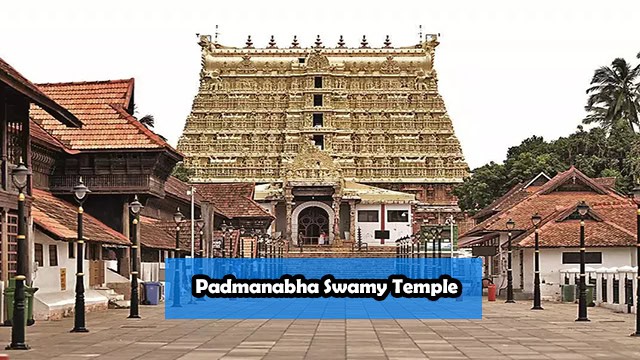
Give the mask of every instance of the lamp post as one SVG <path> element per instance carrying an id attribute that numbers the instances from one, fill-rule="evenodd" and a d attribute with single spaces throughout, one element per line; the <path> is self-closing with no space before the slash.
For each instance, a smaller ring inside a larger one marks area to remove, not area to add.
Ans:
<path id="1" fill-rule="evenodd" d="M 577 205 L 577 209 L 580 216 L 580 276 L 579 293 L 578 316 L 577 321 L 590 321 L 587 316 L 586 287 L 585 260 L 585 224 L 584 219 L 589 210 L 589 206 L 583 201 Z"/>
<path id="2" fill-rule="evenodd" d="M 434 227 L 432 227 L 430 231 L 431 231 L 432 239 L 432 258 L 435 258 L 436 256 L 436 249 L 437 233 L 437 229 Z"/>
<path id="3" fill-rule="evenodd" d="M 204 234 L 204 221 L 200 216 L 200 218 L 196 220 L 196 223 L 199 236 L 199 248 L 198 257 L 203 259 L 205 254 L 204 249 L 204 244 L 203 240 Z"/>
<path id="4" fill-rule="evenodd" d="M 511 219 L 509 219 L 506 224 L 508 231 L 508 252 L 507 275 L 507 298 L 506 303 L 515 303 L 513 293 L 513 287 L 512 264 L 512 231 L 515 226 L 515 222 Z"/>
<path id="5" fill-rule="evenodd" d="M 540 215 L 537 213 L 532 216 L 531 220 L 534 226 L 535 251 L 534 256 L 534 294 L 533 305 L 532 310 L 543 310 L 541 303 L 540 280 L 539 258 L 540 254 L 539 247 L 539 229 L 538 227 L 542 219 Z"/>
<path id="6" fill-rule="evenodd" d="M 437 242 L 438 246 L 437 250 L 438 254 L 438 258 L 441 258 L 442 256 L 441 246 L 442 242 L 442 237 L 443 227 L 439 226 L 437 229 Z"/>
<path id="7" fill-rule="evenodd" d="M 13 183 L 19 189 L 18 204 L 18 224 L 17 247 L 17 270 L 15 278 L 15 290 L 13 308 L 11 343 L 5 348 L 8 350 L 26 350 L 30 348 L 25 341 L 25 285 L 26 275 L 28 271 L 27 256 L 25 213 L 25 209 L 24 205 L 25 201 L 24 189 L 27 185 L 28 179 L 30 172 L 20 158 L 20 164 L 12 170 L 11 174 Z"/>
<path id="8" fill-rule="evenodd" d="M 228 225 L 226 222 L 221 225 L 221 228 L 223 232 L 223 237 L 225 241 L 223 241 L 223 255 L 224 253 L 224 248 L 225 244 L 226 240 L 231 241 L 229 245 L 231 254 L 230 253 L 229 257 L 233 257 L 235 256 L 234 251 L 235 245 L 231 240 L 231 234 L 233 233 L 234 229 L 232 225 Z"/>
<path id="9" fill-rule="evenodd" d="M 138 257 L 139 241 L 137 228 L 139 221 L 139 214 L 143 206 L 138 200 L 137 194 L 132 202 L 129 206 L 130 210 L 134 217 L 132 224 L 133 243 L 131 247 L 132 249 L 131 257 L 132 261 L 131 282 L 131 296 L 130 313 L 128 318 L 140 318 L 139 313 L 139 304 L 138 281 Z"/>
<path id="10" fill-rule="evenodd" d="M 180 283 L 179 262 L 175 260 L 174 278 L 173 291 L 173 295 L 174 299 L 172 307 L 181 307 L 180 299 L 181 291 L 180 287 Z M 177 211 L 174 215 L 174 221 L 176 225 L 176 233 L 175 240 L 176 238 L 175 247 L 174 258 L 179 258 L 180 246 L 180 225 L 183 221 L 184 217 L 179 208 L 177 208 Z"/>
<path id="11" fill-rule="evenodd" d="M 81 177 L 78 184 L 72 189 L 75 198 L 78 203 L 77 218 L 77 252 L 76 257 L 77 265 L 75 295 L 74 320 L 74 327 L 70 332 L 88 332 L 88 330 L 85 326 L 85 301 L 84 274 L 83 265 L 84 261 L 83 250 L 84 245 L 83 228 L 83 205 L 87 195 L 90 191 L 83 183 Z"/>
<path id="12" fill-rule="evenodd" d="M 640 336 L 640 184 L 636 184 L 636 185 L 633 189 L 633 195 L 637 208 L 636 216 L 637 232 L 636 237 L 637 241 L 636 248 L 636 265 L 638 269 L 637 279 L 636 310 L 636 325 L 635 332 L 630 335 L 635 336 Z"/>

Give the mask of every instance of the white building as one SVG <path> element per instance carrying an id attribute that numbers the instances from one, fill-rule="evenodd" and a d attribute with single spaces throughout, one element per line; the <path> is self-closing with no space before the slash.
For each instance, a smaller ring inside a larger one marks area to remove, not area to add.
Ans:
<path id="1" fill-rule="evenodd" d="M 542 217 L 539 227 L 541 293 L 543 298 L 558 299 L 564 279 L 559 270 L 579 266 L 580 216 L 577 212 L 577 204 L 584 200 L 590 208 L 584 219 L 585 225 L 586 265 L 594 268 L 609 267 L 635 266 L 636 222 L 636 206 L 631 199 L 616 192 L 613 188 L 616 179 L 609 178 L 591 179 L 573 167 L 551 179 L 542 174 L 527 184 L 520 184 L 481 212 L 488 215 L 460 239 L 461 247 L 470 247 L 475 255 L 484 257 L 485 277 L 491 278 L 504 293 L 507 283 L 507 264 L 508 230 L 506 224 L 511 219 L 515 224 L 512 232 L 512 260 L 513 284 L 515 291 L 529 295 L 533 293 L 535 231 L 531 218 L 536 213 Z"/>

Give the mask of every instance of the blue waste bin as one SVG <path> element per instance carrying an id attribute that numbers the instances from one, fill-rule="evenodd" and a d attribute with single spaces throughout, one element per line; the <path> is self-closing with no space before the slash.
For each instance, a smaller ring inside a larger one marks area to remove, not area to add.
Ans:
<path id="1" fill-rule="evenodd" d="M 144 284 L 146 303 L 149 305 L 157 305 L 159 304 L 160 296 L 160 289 L 161 283 L 159 282 L 145 282 Z"/>

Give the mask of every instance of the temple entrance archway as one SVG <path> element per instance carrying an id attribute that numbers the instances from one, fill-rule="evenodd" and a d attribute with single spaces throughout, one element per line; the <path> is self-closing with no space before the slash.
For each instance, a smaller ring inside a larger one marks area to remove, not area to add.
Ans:
<path id="1" fill-rule="evenodd" d="M 313 244 L 317 244 L 321 233 L 323 232 L 328 236 L 324 244 L 327 245 L 333 242 L 334 234 L 333 235 L 334 219 L 335 213 L 330 206 L 324 203 L 316 201 L 312 201 L 303 203 L 294 210 L 292 214 L 292 237 L 296 244 L 300 244 L 299 235 L 304 236 L 304 245 Z"/>

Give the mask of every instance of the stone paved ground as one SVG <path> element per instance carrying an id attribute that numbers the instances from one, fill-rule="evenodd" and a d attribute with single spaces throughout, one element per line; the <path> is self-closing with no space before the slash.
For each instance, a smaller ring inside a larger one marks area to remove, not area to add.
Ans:
<path id="1" fill-rule="evenodd" d="M 86 334 L 68 333 L 72 326 L 72 319 L 52 322 L 41 322 L 28 328 L 28 342 L 33 349 L 25 352 L 7 351 L 11 359 L 229 359 L 254 358 L 277 359 L 386 359 L 634 359 L 640 359 L 640 338 L 628 337 L 634 326 L 634 315 L 614 313 L 607 309 L 589 308 L 590 323 L 575 323 L 576 305 L 568 304 L 544 303 L 545 311 L 529 311 L 530 304 L 526 302 L 511 304 L 484 302 L 484 319 L 471 321 L 417 320 L 272 320 L 268 321 L 256 320 L 233 321 L 229 320 L 164 320 L 163 307 L 142 306 L 143 320 L 126 319 L 127 309 L 88 314 L 87 325 L 91 332 Z M 8 343 L 10 338 L 10 328 L 0 328 L 1 342 Z"/>

